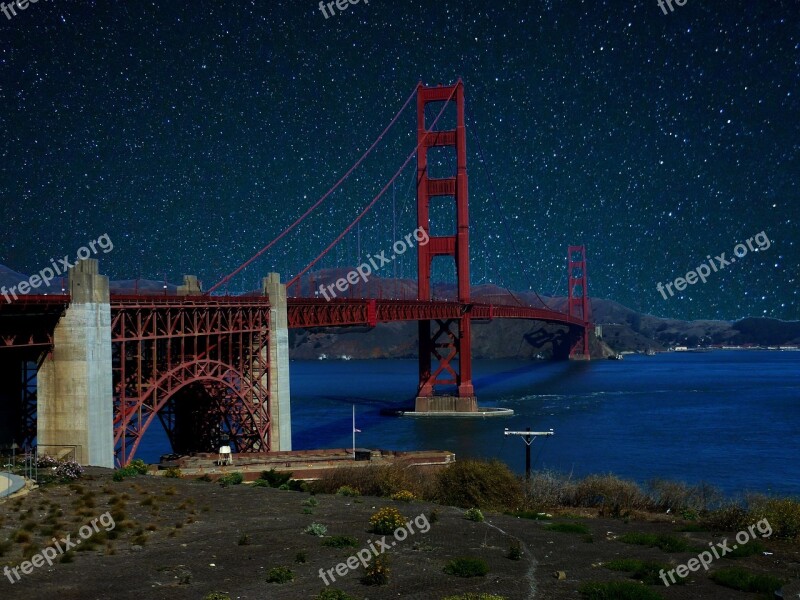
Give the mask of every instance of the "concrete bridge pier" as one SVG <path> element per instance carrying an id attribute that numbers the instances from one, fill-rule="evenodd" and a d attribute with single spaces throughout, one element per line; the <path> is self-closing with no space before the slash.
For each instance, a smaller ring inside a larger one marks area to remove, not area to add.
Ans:
<path id="1" fill-rule="evenodd" d="M 269 366 L 270 416 L 271 422 L 270 451 L 288 451 L 292 449 L 290 395 L 288 319 L 286 286 L 280 282 L 280 274 L 271 272 L 262 282 L 262 294 L 269 297 L 270 307 Z"/>
<path id="2" fill-rule="evenodd" d="M 80 260 L 69 272 L 69 289 L 72 302 L 54 330 L 54 348 L 44 361 L 38 373 L 37 442 L 40 452 L 63 457 L 74 452 L 74 457 L 80 464 L 114 468 L 113 397 L 110 294 L 108 278 L 99 274 L 97 259 Z"/>

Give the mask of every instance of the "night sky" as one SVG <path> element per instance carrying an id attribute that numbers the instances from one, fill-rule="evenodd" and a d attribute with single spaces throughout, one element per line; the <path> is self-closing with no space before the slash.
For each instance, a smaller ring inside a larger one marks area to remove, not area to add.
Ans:
<path id="1" fill-rule="evenodd" d="M 800 235 L 799 140 L 800 3 L 796 0 L 691 0 L 665 16 L 656 1 L 565 1 L 364 0 L 326 19 L 315 0 L 120 1 L 40 0 L 9 20 L 0 13 L 0 233 L 0 264 L 30 274 L 107 232 L 115 250 L 100 255 L 101 271 L 113 279 L 144 278 L 179 280 L 184 273 L 196 273 L 208 287 L 246 260 L 320 197 L 372 143 L 419 82 L 451 84 L 461 77 L 466 84 L 473 285 L 491 282 L 514 288 L 564 294 L 566 245 L 587 244 L 591 295 L 614 299 L 634 309 L 664 317 L 737 319 L 748 315 L 799 319 Z M 392 176 L 416 145 L 414 102 L 373 155 L 316 214 L 231 283 L 230 293 L 255 288 L 260 277 L 275 269 L 286 279 L 298 272 L 344 228 Z M 415 227 L 413 161 L 374 210 L 319 266 L 353 266 L 361 256 L 387 249 Z M 764 231 L 771 247 L 752 253 L 667 301 L 655 289 L 707 261 Z M 445 203 L 434 208 L 434 233 L 450 233 L 453 210 Z M 413 254 L 397 263 L 398 275 L 412 277 L 416 268 Z M 455 162 L 442 153 L 434 167 L 444 176 Z M 436 265 L 439 279 L 452 278 L 453 268 Z"/>

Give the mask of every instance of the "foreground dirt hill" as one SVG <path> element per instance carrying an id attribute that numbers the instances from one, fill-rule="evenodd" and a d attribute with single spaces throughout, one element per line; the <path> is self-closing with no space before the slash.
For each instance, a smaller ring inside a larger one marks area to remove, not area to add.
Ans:
<path id="1" fill-rule="evenodd" d="M 160 598 L 198 600 L 217 590 L 239 599 L 311 599 L 325 587 L 318 570 L 329 570 L 380 537 L 368 532 L 370 516 L 383 506 L 397 507 L 408 520 L 424 514 L 431 530 L 411 534 L 388 549 L 391 583 L 380 587 L 364 586 L 359 580 L 364 571 L 361 565 L 331 585 L 358 598 L 406 598 L 437 599 L 457 593 L 476 592 L 497 594 L 510 599 L 541 598 L 545 599 L 580 598 L 578 587 L 588 581 L 630 580 L 627 574 L 608 570 L 601 565 L 616 558 L 639 558 L 678 565 L 697 555 L 697 551 L 668 554 L 654 548 L 624 544 L 617 538 L 628 532 L 674 533 L 686 524 L 666 520 L 655 522 L 571 516 L 547 522 L 490 514 L 483 523 L 468 521 L 463 510 L 419 502 L 405 503 L 369 497 L 356 498 L 302 493 L 241 485 L 224 488 L 217 483 L 146 476 L 115 482 L 108 473 L 95 470 L 77 484 L 45 487 L 0 504 L 0 540 L 6 540 L 0 566 L 14 567 L 50 543 L 50 538 L 71 534 L 74 541 L 82 524 L 110 511 L 117 525 L 109 534 L 102 530 L 87 540 L 67 560 L 38 568 L 12 585 L 6 576 L 0 579 L 0 599 L 84 600 Z M 715 560 L 711 571 L 734 564 L 789 580 L 800 575 L 799 547 L 785 542 L 762 540 L 766 552 L 736 560 Z M 692 574 L 685 586 L 652 585 L 648 588 L 667 599 L 700 598 L 748 599 L 758 597 L 718 586 L 702 571 Z M 490 568 L 484 577 L 460 578 L 442 572 L 449 560 L 464 556 L 484 559 Z M 326 538 L 343 534 L 357 539 L 356 548 L 323 547 L 323 539 L 303 532 L 312 522 L 327 526 Z M 700 549 L 733 533 L 676 533 Z M 267 572 L 281 565 L 293 570 L 294 580 L 285 584 L 267 583 Z M 566 533 L 547 529 L 550 523 L 580 523 L 589 532 Z M 522 558 L 514 561 L 506 556 L 514 539 L 521 540 Z M 555 578 L 556 571 L 565 571 L 565 579 Z M 297 562 L 298 553 L 305 554 L 306 562 Z M 437 510 L 438 521 L 430 517 Z"/>

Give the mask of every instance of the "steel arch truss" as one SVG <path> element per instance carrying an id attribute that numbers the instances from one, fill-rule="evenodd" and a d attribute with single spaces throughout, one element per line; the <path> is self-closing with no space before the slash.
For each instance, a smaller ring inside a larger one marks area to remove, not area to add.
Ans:
<path id="1" fill-rule="evenodd" d="M 115 445 L 117 462 L 123 466 L 133 458 L 145 433 L 156 417 L 163 423 L 173 445 L 177 442 L 176 432 L 182 429 L 195 444 L 194 451 L 213 451 L 219 433 L 227 433 L 236 452 L 266 452 L 270 450 L 269 368 L 269 327 L 270 307 L 266 299 L 253 298 L 232 302 L 205 298 L 203 303 L 187 303 L 187 298 L 159 299 L 112 297 L 112 329 Z M 177 399 L 182 393 L 182 410 L 178 410 Z"/>

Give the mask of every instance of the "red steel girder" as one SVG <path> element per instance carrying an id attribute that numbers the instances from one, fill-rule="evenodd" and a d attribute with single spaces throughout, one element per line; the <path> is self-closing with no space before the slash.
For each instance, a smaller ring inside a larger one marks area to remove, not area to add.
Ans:
<path id="1" fill-rule="evenodd" d="M 111 297 L 115 432 L 118 463 L 125 464 L 132 459 L 144 434 L 157 416 L 171 428 L 174 415 L 170 402 L 181 390 L 198 383 L 210 397 L 216 407 L 214 414 L 199 415 L 210 427 L 213 420 L 224 421 L 232 434 L 231 442 L 239 452 L 255 451 L 264 452 L 270 449 L 269 380 L 269 354 L 268 350 L 270 305 L 265 297 L 232 298 L 132 296 L 116 296 Z"/>

